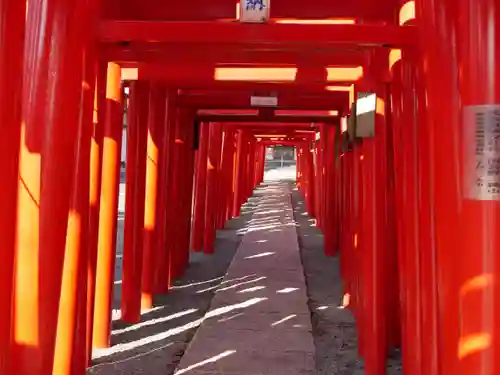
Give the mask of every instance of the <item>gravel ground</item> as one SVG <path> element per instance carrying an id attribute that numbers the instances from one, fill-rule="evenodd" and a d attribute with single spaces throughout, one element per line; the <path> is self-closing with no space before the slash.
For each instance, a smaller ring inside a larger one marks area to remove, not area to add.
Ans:
<path id="1" fill-rule="evenodd" d="M 175 286 L 168 295 L 160 296 L 156 299 L 154 309 L 144 314 L 140 324 L 128 326 L 118 321 L 113 322 L 112 348 L 94 352 L 94 365 L 87 371 L 87 375 L 167 375 L 172 374 L 198 327 L 199 321 L 208 309 L 213 296 L 215 287 L 220 283 L 241 241 L 246 223 L 250 220 L 253 210 L 252 200 L 244 207 L 241 218 L 228 222 L 225 230 L 217 232 L 216 255 L 210 256 L 196 253 L 192 254 L 189 268 L 184 276 L 175 282 Z M 114 307 L 119 307 L 120 291 L 121 251 L 119 247 L 117 260 L 114 303 Z M 122 235 L 120 224 L 119 232 L 120 244 Z"/>
<path id="2" fill-rule="evenodd" d="M 343 290 L 339 270 L 339 257 L 326 257 L 323 253 L 323 237 L 319 230 L 313 225 L 313 221 L 305 212 L 304 201 L 298 192 L 294 191 L 292 200 L 298 229 L 299 242 L 309 298 L 309 306 L 313 328 L 313 333 L 316 350 L 316 363 L 317 375 L 360 375 L 364 373 L 362 360 L 358 360 L 357 335 L 355 321 L 350 311 L 338 307 L 342 305 Z M 401 375 L 401 363 L 400 358 L 391 358 L 388 363 L 388 375 Z"/>

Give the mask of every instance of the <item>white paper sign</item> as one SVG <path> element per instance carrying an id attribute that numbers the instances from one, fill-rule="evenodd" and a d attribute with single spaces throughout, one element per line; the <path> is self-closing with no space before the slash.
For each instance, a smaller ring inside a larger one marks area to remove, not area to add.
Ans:
<path id="1" fill-rule="evenodd" d="M 240 0 L 240 21 L 250 23 L 264 23 L 268 21 L 270 16 L 270 0 Z"/>
<path id="2" fill-rule="evenodd" d="M 464 194 L 466 199 L 477 200 L 492 200 L 496 201 L 500 200 L 500 105 L 482 105 L 477 106 L 468 106 L 464 108 L 463 129 L 464 173 Z"/>
<path id="3" fill-rule="evenodd" d="M 270 107 L 276 107 L 278 104 L 278 98 L 276 97 L 269 97 L 251 96 L 250 101 L 251 106 Z"/>

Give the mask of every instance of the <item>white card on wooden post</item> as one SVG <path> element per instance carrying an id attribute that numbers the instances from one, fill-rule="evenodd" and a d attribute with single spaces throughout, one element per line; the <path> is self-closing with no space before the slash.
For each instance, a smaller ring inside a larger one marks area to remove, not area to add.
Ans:
<path id="1" fill-rule="evenodd" d="M 240 21 L 244 23 L 265 23 L 269 20 L 270 14 L 270 0 L 240 0 Z"/>

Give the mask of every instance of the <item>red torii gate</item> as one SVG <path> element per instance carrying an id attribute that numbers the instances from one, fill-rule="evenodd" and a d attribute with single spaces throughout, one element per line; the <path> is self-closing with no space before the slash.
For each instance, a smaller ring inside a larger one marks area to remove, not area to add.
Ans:
<path id="1" fill-rule="evenodd" d="M 273 0 L 273 21 L 267 25 L 243 25 L 235 22 L 232 2 L 192 0 L 175 5 L 155 0 L 101 1 L 66 0 L 30 1 L 0 0 L 0 168 L 3 177 L 0 186 L 0 253 L 3 257 L 0 272 L 0 373 L 25 375 L 84 374 L 91 341 L 98 347 L 109 345 L 111 291 L 114 260 L 123 106 L 121 67 L 137 69 L 138 82 L 131 84 L 129 160 L 137 161 L 130 212 L 140 216 L 130 223 L 133 243 L 141 243 L 136 234 L 139 226 L 155 224 L 154 236 L 142 244 L 144 251 L 129 251 L 124 283 L 128 322 L 136 320 L 142 303 L 147 308 L 153 293 L 163 293 L 184 268 L 189 247 L 190 190 L 174 186 L 172 180 L 190 188 L 194 172 L 193 124 L 198 98 L 184 98 L 180 90 L 223 91 L 242 90 L 248 96 L 258 91 L 285 93 L 317 94 L 327 101 L 328 85 L 353 84 L 356 91 L 376 92 L 380 101 L 375 137 L 351 144 L 340 153 L 331 145 L 338 135 L 330 125 L 318 124 L 321 136 L 314 146 L 318 175 L 311 175 L 312 153 L 299 142 L 300 171 L 306 171 L 306 181 L 319 182 L 305 196 L 337 197 L 324 206 L 321 199 L 307 199 L 325 234 L 339 233 L 338 237 L 327 240 L 326 248 L 342 252 L 342 272 L 360 334 L 360 350 L 367 375 L 384 374 L 387 348 L 402 341 L 404 374 L 488 374 L 498 372 L 498 250 L 498 173 L 493 169 L 483 175 L 467 166 L 478 160 L 495 166 L 499 158 L 496 148 L 484 151 L 468 129 L 485 125 L 487 139 L 495 136 L 500 91 L 494 63 L 498 54 L 498 5 L 492 0 L 422 0 L 415 3 L 395 0 L 371 1 L 365 0 L 318 2 Z M 261 158 L 262 151 L 241 126 L 214 124 L 205 134 L 210 187 L 218 168 L 231 171 L 231 153 L 237 153 L 236 164 Z M 215 81 L 213 74 L 215 64 L 247 64 L 257 66 L 289 64 L 307 72 L 295 80 L 276 82 Z M 231 201 L 208 211 L 212 228 L 235 213 L 257 180 L 248 177 L 256 170 L 238 168 L 229 174 L 240 186 Z M 351 62 L 364 67 L 361 80 L 326 80 L 320 73 L 326 66 L 351 66 Z M 298 14 L 313 19 L 331 17 L 356 19 L 357 25 L 278 23 Z M 351 100 L 347 94 L 331 108 L 344 115 Z M 143 159 L 147 153 L 156 155 L 157 167 Z M 241 98 L 232 102 L 228 95 L 228 108 L 239 107 Z M 401 50 L 389 62 L 389 48 Z M 151 256 L 156 257 L 158 268 L 150 270 Z M 480 120 L 461 118 L 462 111 Z M 300 109 L 318 109 L 311 102 Z M 223 186 L 228 189 L 232 182 L 228 177 Z M 143 262 L 142 273 L 133 267 Z M 217 117 L 216 121 L 237 119 Z"/>

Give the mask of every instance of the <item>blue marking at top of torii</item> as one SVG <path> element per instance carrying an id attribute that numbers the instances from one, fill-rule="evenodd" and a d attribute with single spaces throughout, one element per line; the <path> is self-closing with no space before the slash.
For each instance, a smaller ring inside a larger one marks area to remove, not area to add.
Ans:
<path id="1" fill-rule="evenodd" d="M 257 10 L 257 6 L 259 11 L 262 11 L 266 6 L 263 2 L 263 0 L 246 0 L 246 10 Z"/>

